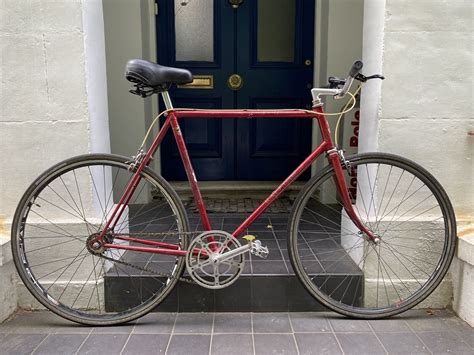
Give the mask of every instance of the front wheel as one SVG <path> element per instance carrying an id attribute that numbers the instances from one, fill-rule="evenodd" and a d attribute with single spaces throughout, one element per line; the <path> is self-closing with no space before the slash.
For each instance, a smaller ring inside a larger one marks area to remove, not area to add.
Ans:
<path id="1" fill-rule="evenodd" d="M 453 210 L 445 191 L 432 175 L 419 165 L 407 159 L 390 154 L 376 153 L 355 155 L 347 160 L 351 162 L 349 171 L 344 167 L 346 180 L 355 211 L 364 224 L 378 237 L 379 241 L 371 241 L 354 225 L 344 210 L 336 188 L 334 170 L 330 166 L 309 181 L 300 193 L 296 201 L 290 218 L 288 247 L 291 261 L 296 274 L 310 294 L 325 306 L 339 313 L 353 317 L 372 319 L 395 315 L 413 307 L 428 297 L 440 283 L 447 272 L 455 251 L 456 222 Z"/>
<path id="2" fill-rule="evenodd" d="M 108 325 L 122 323 L 135 319 L 147 313 L 165 299 L 175 285 L 184 268 L 184 258 L 174 256 L 111 248 L 100 245 L 94 238 L 99 235 L 134 174 L 131 170 L 127 158 L 113 155 L 95 154 L 75 157 L 58 164 L 48 170 L 35 180 L 25 193 L 15 213 L 12 228 L 12 249 L 15 265 L 25 286 L 40 303 L 60 316 L 73 321 L 90 325 Z M 189 226 L 184 207 L 175 192 L 165 180 L 145 167 L 141 174 L 141 178 L 118 223 L 105 235 L 106 243 L 121 246 L 147 246 L 133 241 L 130 237 L 175 244 L 177 249 L 187 249 Z"/>

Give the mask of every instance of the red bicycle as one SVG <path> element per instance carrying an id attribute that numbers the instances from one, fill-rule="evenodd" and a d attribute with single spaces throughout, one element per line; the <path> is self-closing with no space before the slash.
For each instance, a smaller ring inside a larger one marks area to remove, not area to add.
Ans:
<path id="1" fill-rule="evenodd" d="M 445 276 L 455 251 L 456 222 L 452 206 L 443 188 L 428 171 L 406 158 L 384 153 L 365 153 L 346 158 L 333 143 L 321 100 L 322 95 L 344 98 L 355 79 L 363 82 L 380 76 L 366 77 L 360 73 L 362 62 L 355 62 L 346 79 L 331 78 L 329 88 L 312 88 L 313 110 L 216 110 L 174 109 L 168 91 L 171 85 L 192 82 L 192 75 L 188 70 L 166 67 L 142 60 L 132 60 L 127 64 L 126 77 L 136 86 L 131 92 L 145 97 L 155 93 L 162 95 L 166 108 L 160 115 L 166 119 L 150 147 L 131 158 L 106 154 L 81 155 L 61 162 L 41 174 L 26 191 L 17 208 L 12 227 L 12 247 L 15 264 L 23 283 L 38 301 L 53 312 L 72 321 L 92 325 L 108 325 L 126 322 L 144 315 L 160 304 L 180 280 L 213 289 L 225 288 L 237 280 L 243 269 L 246 255 L 265 258 L 270 251 L 253 235 L 244 235 L 248 227 L 324 152 L 330 164 L 309 180 L 296 198 L 288 223 L 288 251 L 294 271 L 308 292 L 318 301 L 332 310 L 351 317 L 380 318 L 398 314 L 420 303 L 432 293 Z M 240 226 L 231 232 L 213 229 L 204 204 L 178 121 L 196 118 L 288 118 L 317 120 L 323 141 Z M 169 183 L 148 167 L 165 135 L 172 128 L 201 219 L 201 230 L 191 230 L 183 204 Z M 120 287 L 109 284 L 108 276 L 121 277 Z M 113 300 L 120 299 L 120 308 Z"/>

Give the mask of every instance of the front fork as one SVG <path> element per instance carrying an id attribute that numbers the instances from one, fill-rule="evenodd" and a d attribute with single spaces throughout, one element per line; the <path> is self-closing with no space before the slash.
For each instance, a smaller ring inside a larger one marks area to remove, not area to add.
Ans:
<path id="1" fill-rule="evenodd" d="M 360 219 L 354 209 L 344 174 L 343 165 L 350 175 L 351 167 L 350 162 L 345 159 L 341 150 L 334 148 L 327 152 L 329 162 L 333 167 L 335 174 L 335 181 L 340 198 L 341 197 L 344 209 L 357 228 L 366 235 L 368 240 L 376 243 L 379 241 L 379 237 L 369 230 L 365 224 Z"/>

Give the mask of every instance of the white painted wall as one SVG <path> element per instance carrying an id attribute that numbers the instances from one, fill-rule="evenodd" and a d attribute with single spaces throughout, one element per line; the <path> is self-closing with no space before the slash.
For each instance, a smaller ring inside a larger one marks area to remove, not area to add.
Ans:
<path id="1" fill-rule="evenodd" d="M 91 0 L 71 0 L 65 1 L 43 0 L 20 1 L 12 0 L 2 0 L 0 4 L 0 46 L 2 56 L 0 74 L 2 84 L 0 100 L 0 152 L 4 160 L 0 168 L 0 245 L 4 256 L 10 256 L 9 243 L 5 244 L 10 238 L 10 226 L 14 211 L 24 191 L 39 174 L 57 162 L 76 155 L 94 152 L 105 152 L 109 151 L 103 30 L 100 23 L 102 16 L 100 2 Z M 14 284 L 16 275 L 11 259 L 2 257 L 0 261 L 0 282 L 4 287 L 0 287 L 0 322 L 17 307 L 17 291 Z M 82 200 L 86 210 L 93 210 L 92 194 L 85 193 Z M 78 180 L 82 191 L 92 192 L 90 181 Z M 51 219 L 66 225 L 70 221 L 56 212 Z M 76 228 L 77 224 L 69 227 Z M 52 210 L 45 213 L 52 214 Z"/>
<path id="2" fill-rule="evenodd" d="M 361 151 L 376 150 L 399 154 L 418 162 L 426 168 L 439 180 L 446 190 L 454 207 L 459 227 L 465 229 L 474 221 L 474 187 L 473 168 L 474 138 L 467 133 L 474 130 L 472 54 L 472 24 L 473 2 L 463 0 L 421 0 L 416 2 L 405 0 L 365 0 L 364 45 L 363 59 L 368 73 L 381 72 L 387 77 L 383 83 L 373 82 L 364 87 L 362 94 L 362 120 L 360 130 Z M 438 290 L 424 305 L 444 306 L 453 303 L 454 309 L 472 325 L 474 321 L 472 310 L 473 285 L 472 258 L 466 258 L 466 254 L 472 253 L 474 241 L 471 237 L 459 241 L 457 254 L 451 272 Z"/>
<path id="3" fill-rule="evenodd" d="M 4 160 L 0 168 L 0 217 L 8 224 L 11 220 L 16 206 L 22 194 L 35 177 L 54 163 L 71 156 L 90 152 L 90 124 L 86 85 L 86 72 L 81 0 L 63 1 L 26 1 L 2 0 L 0 10 L 0 45 L 2 56 L 1 66 L 0 129 L 1 134 L 0 151 Z"/>
<path id="4" fill-rule="evenodd" d="M 107 91 L 104 24 L 103 10 L 101 2 L 96 0 L 83 0 L 83 7 L 82 16 L 84 31 L 84 40 L 86 72 L 86 84 L 88 104 L 91 124 L 91 152 L 96 153 L 110 153 L 109 123 Z"/>
<path id="5" fill-rule="evenodd" d="M 107 88 L 111 149 L 112 153 L 128 156 L 135 155 L 151 122 L 157 113 L 157 95 L 145 99 L 129 93 L 133 85 L 124 78 L 125 66 L 130 59 L 139 58 L 156 61 L 155 29 L 153 0 L 103 0 L 103 6 L 107 71 Z"/>
<path id="6" fill-rule="evenodd" d="M 379 133 L 378 140 L 379 150 L 392 152 L 403 155 L 420 163 L 432 173 L 445 188 L 452 201 L 459 223 L 468 222 L 474 218 L 474 167 L 473 163 L 474 137 L 468 135 L 468 131 L 474 130 L 473 95 L 473 64 L 472 60 L 473 30 L 472 24 L 473 6 L 472 0 L 420 0 L 415 2 L 407 0 L 387 0 L 385 10 L 383 64 L 383 72 L 386 77 L 382 87 L 379 117 Z"/>
<path id="7" fill-rule="evenodd" d="M 314 86 L 327 85 L 327 80 L 329 76 L 333 76 L 345 78 L 354 62 L 362 58 L 362 45 L 364 14 L 364 0 L 317 0 L 316 5 L 315 50 L 315 69 Z M 332 99 L 327 99 L 325 105 L 325 112 L 339 112 L 345 104 L 347 100 L 340 101 L 336 101 Z M 313 129 L 313 147 L 317 146 L 320 141 L 319 129 L 317 123 L 318 122 L 314 122 Z M 319 158 L 316 164 L 313 165 L 313 174 L 327 164 L 326 158 Z M 328 120 L 332 132 L 334 132 L 335 124 L 337 117 L 328 116 Z"/>

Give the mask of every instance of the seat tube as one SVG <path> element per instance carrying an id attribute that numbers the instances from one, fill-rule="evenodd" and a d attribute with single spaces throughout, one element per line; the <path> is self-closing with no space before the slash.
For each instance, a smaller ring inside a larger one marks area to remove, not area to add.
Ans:
<path id="1" fill-rule="evenodd" d="M 163 91 L 161 93 L 165 106 L 167 110 L 170 110 L 174 108 L 172 104 L 170 96 L 168 92 L 169 91 Z"/>
<path id="2" fill-rule="evenodd" d="M 179 126 L 177 118 L 174 112 L 170 112 L 170 122 L 172 129 L 178 148 L 185 170 L 188 180 L 190 184 L 195 203 L 199 212 L 204 230 L 211 231 L 211 225 L 207 213 L 203 199 L 199 188 L 197 179 L 187 150 L 183 135 Z"/>

